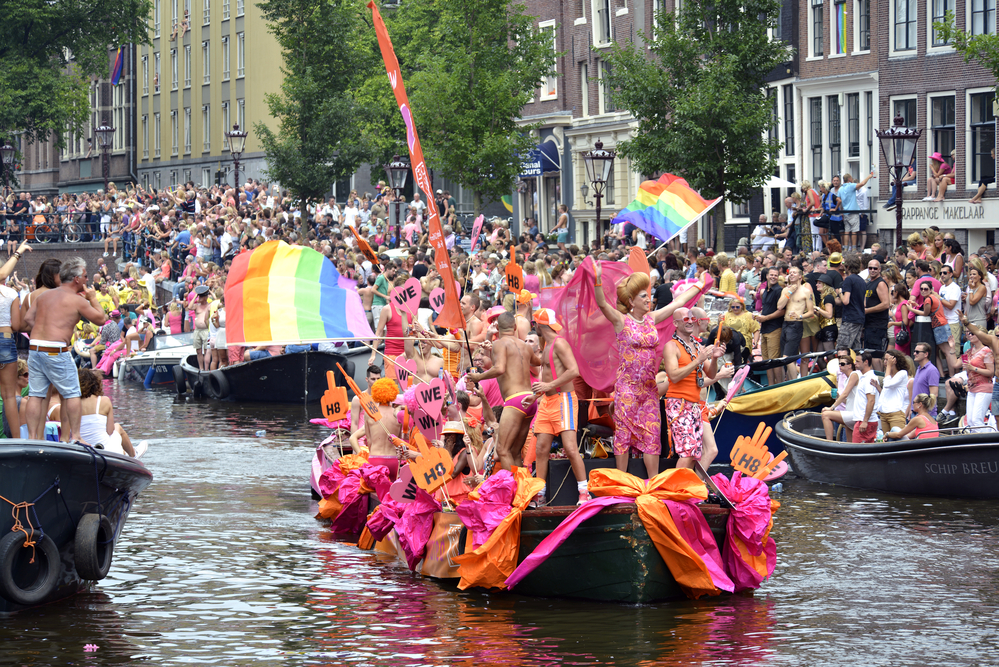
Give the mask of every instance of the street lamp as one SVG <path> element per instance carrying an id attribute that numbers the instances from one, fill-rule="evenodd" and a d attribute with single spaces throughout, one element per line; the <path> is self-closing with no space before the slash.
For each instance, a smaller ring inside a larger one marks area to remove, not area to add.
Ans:
<path id="1" fill-rule="evenodd" d="M 893 184 L 896 194 L 896 247 L 902 246 L 902 227 L 903 223 L 902 200 L 902 179 L 912 162 L 922 130 L 906 128 L 904 119 L 899 115 L 893 119 L 893 127 L 889 129 L 876 131 L 884 158 L 893 178 Z"/>
<path id="2" fill-rule="evenodd" d="M 234 189 L 238 190 L 239 184 L 239 159 L 245 148 L 245 142 L 248 134 L 245 130 L 241 131 L 238 124 L 234 124 L 232 130 L 225 133 L 226 137 L 228 138 L 230 151 L 234 162 Z"/>
<path id="3" fill-rule="evenodd" d="M 104 184 L 104 192 L 107 193 L 110 173 L 110 168 L 109 153 L 113 145 L 113 141 L 115 129 L 114 127 L 102 124 L 93 131 L 97 136 L 98 144 L 102 157 L 102 173 Z"/>
<path id="4" fill-rule="evenodd" d="M 408 177 L 410 166 L 409 160 L 396 155 L 390 163 L 384 166 L 385 171 L 396 197 L 396 235 L 397 245 L 401 245 L 401 225 L 400 198 Z"/>
<path id="5" fill-rule="evenodd" d="M 2 157 L 2 163 L 3 177 L 5 191 L 9 186 L 9 176 L 13 171 L 13 167 L 16 154 L 16 150 L 15 147 L 6 142 L 0 149 L 0 157 Z"/>
<path id="6" fill-rule="evenodd" d="M 596 238 L 602 239 L 600 214 L 601 210 L 601 200 L 604 195 L 604 189 L 607 183 L 613 163 L 616 157 L 616 150 L 604 150 L 602 142 L 598 140 L 594 145 L 594 150 L 581 152 L 586 170 L 588 180 L 593 187 L 594 192 L 596 215 Z"/>

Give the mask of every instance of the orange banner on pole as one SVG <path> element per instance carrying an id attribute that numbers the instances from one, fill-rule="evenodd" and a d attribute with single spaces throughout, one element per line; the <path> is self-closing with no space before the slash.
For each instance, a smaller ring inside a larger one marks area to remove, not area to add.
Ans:
<path id="1" fill-rule="evenodd" d="M 386 27 L 375 2 L 371 1 L 367 5 L 372 11 L 375 29 L 389 80 L 407 129 L 407 143 L 415 181 L 426 197 L 429 232 L 428 239 L 434 250 L 434 263 L 443 283 L 446 298 L 443 310 L 438 314 L 435 324 L 441 327 L 464 329 L 466 325 L 460 304 L 447 247 L 428 172 L 397 59 Z"/>

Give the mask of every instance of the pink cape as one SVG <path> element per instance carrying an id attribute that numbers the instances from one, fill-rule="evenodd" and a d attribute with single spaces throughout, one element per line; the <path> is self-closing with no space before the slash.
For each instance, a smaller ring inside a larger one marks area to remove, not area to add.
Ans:
<path id="1" fill-rule="evenodd" d="M 441 505 L 423 489 L 418 489 L 415 500 L 407 505 L 395 527 L 409 567 L 413 571 L 425 554 L 426 546 L 433 531 L 433 518 L 435 513 L 442 511 Z"/>
<path id="2" fill-rule="evenodd" d="M 768 534 L 773 512 L 768 487 L 764 481 L 742 475 L 740 471 L 735 471 L 731 480 L 718 473 L 711 478 L 730 501 L 736 505 L 729 514 L 726 539 L 723 550 L 723 558 L 728 571 L 736 586 L 736 591 L 758 589 L 764 578 L 755 568 L 741 557 L 736 538 L 740 539 L 749 553 L 754 556 L 766 555 L 766 577 L 772 575 L 776 561 L 776 543 Z"/>
<path id="3" fill-rule="evenodd" d="M 617 368 L 621 365 L 614 327 L 604 316 L 597 305 L 595 297 L 595 277 L 593 260 L 588 256 L 575 272 L 571 280 L 557 295 L 550 306 L 555 311 L 557 320 L 563 327 L 561 334 L 572 347 L 582 379 L 592 388 L 603 391 L 610 391 L 615 385 Z M 602 265 L 602 287 L 607 303 L 613 305 L 617 303 L 616 285 L 634 271 L 625 263 L 604 261 Z M 675 331 L 672 318 L 667 318 L 658 324 L 659 342 L 657 353 L 661 356 L 665 344 Z M 706 284 L 702 291 L 684 305 L 689 306 L 696 302 L 713 284 L 711 276 L 705 273 Z"/>
<path id="4" fill-rule="evenodd" d="M 376 497 L 383 498 L 388 494 L 391 481 L 388 475 L 388 470 L 385 466 L 366 464 L 357 469 L 351 470 L 340 482 L 336 489 L 337 499 L 343 508 L 331 523 L 331 533 L 360 533 L 366 522 L 368 505 L 366 492 L 362 492 L 361 487 L 362 482 L 375 493 Z M 331 470 L 339 467 L 334 465 Z"/>

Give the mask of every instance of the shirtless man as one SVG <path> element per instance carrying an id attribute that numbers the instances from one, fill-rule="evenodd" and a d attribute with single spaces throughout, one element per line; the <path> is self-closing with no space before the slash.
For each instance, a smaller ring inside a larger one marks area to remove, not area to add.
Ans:
<path id="1" fill-rule="evenodd" d="M 32 333 L 29 348 L 28 366 L 29 372 L 29 396 L 27 408 L 27 421 L 30 439 L 43 439 L 45 417 L 42 405 L 52 384 L 63 398 L 69 429 L 63 431 L 62 438 L 67 441 L 80 437 L 81 411 L 81 392 L 77 370 L 70 353 L 70 342 L 75 326 L 81 317 L 97 325 L 105 324 L 106 316 L 97 299 L 95 290 L 86 288 L 87 277 L 86 264 L 82 258 L 72 257 L 61 264 L 60 275 L 61 285 L 42 294 L 28 310 L 25 320 Z"/>
<path id="2" fill-rule="evenodd" d="M 571 348 L 565 339 L 557 336 L 562 327 L 556 320 L 554 310 L 543 308 L 535 312 L 535 321 L 543 343 L 542 351 L 541 382 L 535 382 L 531 388 L 539 398 L 534 430 L 536 437 L 536 478 L 547 481 L 548 463 L 554 435 L 560 435 L 563 448 L 569 460 L 573 474 L 576 479 L 580 505 L 590 500 L 585 467 L 577 449 L 576 437 L 578 402 L 573 389 L 573 380 L 580 374 Z M 539 494 L 540 500 L 544 500 L 545 488 Z"/>
<path id="3" fill-rule="evenodd" d="M 520 340 L 526 341 L 527 337 L 531 330 L 531 310 L 533 299 L 536 296 L 524 288 L 517 297 L 516 334 Z"/>
<path id="4" fill-rule="evenodd" d="M 467 327 L 469 339 L 472 343 L 483 342 L 486 337 L 486 325 L 481 321 L 477 315 L 481 308 L 481 301 L 478 295 L 474 293 L 467 293 L 461 298 L 460 303 Z"/>
<path id="5" fill-rule="evenodd" d="M 376 329 L 372 310 L 374 297 L 376 292 L 375 284 L 376 278 L 373 273 L 367 276 L 366 286 L 358 289 L 358 293 L 361 297 L 363 306 L 368 323 L 372 330 Z"/>
<path id="6" fill-rule="evenodd" d="M 780 342 L 782 356 L 790 356 L 799 354 L 799 348 L 803 333 L 804 324 L 802 320 L 814 317 L 814 293 L 810 285 L 802 282 L 802 270 L 797 267 L 790 267 L 787 278 L 787 284 L 783 289 L 779 298 L 777 306 L 778 310 L 786 309 L 784 322 L 782 326 Z M 790 380 L 796 379 L 798 375 L 798 367 L 796 363 L 792 362 L 785 366 L 786 376 Z"/>
<path id="7" fill-rule="evenodd" d="M 356 394 L 350 401 L 350 424 L 352 429 L 356 430 L 360 428 L 361 409 L 359 398 Z M 382 369 L 378 366 L 374 365 L 370 365 L 367 370 L 366 376 L 367 386 L 369 393 L 375 382 L 382 377 Z"/>
<path id="8" fill-rule="evenodd" d="M 492 367 L 484 373 L 471 373 L 466 377 L 475 382 L 497 377 L 504 400 L 498 431 L 497 453 L 502 468 L 508 470 L 522 463 L 516 453 L 521 450 L 526 440 L 531 419 L 536 411 L 537 405 L 533 398 L 530 380 L 530 367 L 540 365 L 541 361 L 527 345 L 516 336 L 514 315 L 503 313 L 496 318 L 499 337 L 492 345 Z"/>
<path id="9" fill-rule="evenodd" d="M 196 351 L 200 371 L 208 371 L 210 362 L 205 354 L 209 343 L 209 328 L 208 323 L 209 305 L 208 298 L 209 288 L 205 285 L 200 285 L 194 290 L 198 298 L 193 307 L 195 314 L 195 329 L 192 343 Z"/>
<path id="10" fill-rule="evenodd" d="M 401 434 L 401 428 L 396 415 L 398 410 L 390 404 L 398 395 L 398 387 L 392 379 L 383 378 L 375 381 L 369 389 L 369 393 L 377 405 L 381 418 L 377 424 L 370 419 L 365 419 L 363 429 L 369 450 L 368 462 L 374 465 L 382 465 L 388 468 L 390 479 L 395 480 L 398 474 L 398 455 L 397 444 L 391 440 L 390 435 L 399 438 Z M 356 441 L 352 437 L 352 443 Z"/>
<path id="11" fill-rule="evenodd" d="M 407 338 L 404 343 L 406 359 L 415 361 L 417 366 L 417 376 L 428 382 L 435 378 L 439 377 L 440 370 L 444 368 L 444 362 L 442 358 L 431 353 L 436 343 L 434 336 L 425 330 L 418 322 L 414 322 L 409 330 L 412 336 L 408 333 L 403 332 Z M 418 345 L 414 345 L 413 336 L 420 338 Z"/>

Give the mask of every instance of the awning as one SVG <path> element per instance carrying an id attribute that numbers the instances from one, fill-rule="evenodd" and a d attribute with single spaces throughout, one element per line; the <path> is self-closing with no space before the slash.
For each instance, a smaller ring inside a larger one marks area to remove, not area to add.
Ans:
<path id="1" fill-rule="evenodd" d="M 98 190 L 102 190 L 104 186 L 103 182 L 98 182 L 94 183 L 76 184 L 68 186 L 63 186 L 59 188 L 59 193 L 62 194 L 96 193 Z"/>
<path id="2" fill-rule="evenodd" d="M 536 148 L 530 151 L 527 158 L 522 164 L 521 178 L 536 177 L 548 172 L 560 171 L 561 168 L 558 148 L 554 141 L 549 139 L 542 143 Z"/>

